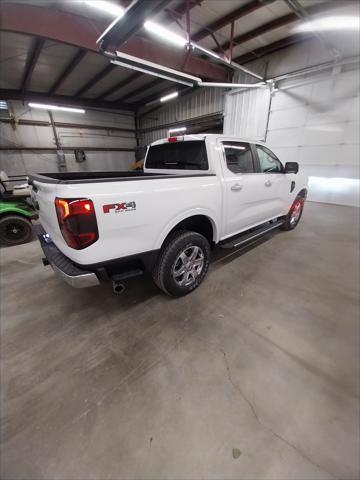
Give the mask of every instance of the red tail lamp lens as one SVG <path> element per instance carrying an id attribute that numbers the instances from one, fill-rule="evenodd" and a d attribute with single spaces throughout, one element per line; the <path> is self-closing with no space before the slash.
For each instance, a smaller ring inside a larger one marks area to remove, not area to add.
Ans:
<path id="1" fill-rule="evenodd" d="M 64 239 L 70 247 L 78 250 L 85 248 L 92 244 L 98 240 L 98 230 L 96 216 L 94 206 L 92 201 L 88 199 L 67 199 L 55 198 L 55 206 L 60 229 Z"/>

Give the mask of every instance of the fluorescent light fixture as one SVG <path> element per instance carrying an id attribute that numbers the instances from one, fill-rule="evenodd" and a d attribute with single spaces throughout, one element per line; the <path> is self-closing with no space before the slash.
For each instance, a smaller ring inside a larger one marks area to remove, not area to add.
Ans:
<path id="1" fill-rule="evenodd" d="M 199 87 L 211 87 L 232 88 L 263 88 L 269 86 L 264 82 L 252 84 L 234 83 L 229 83 L 209 82 L 204 82 L 200 81 L 198 84 Z"/>
<path id="2" fill-rule="evenodd" d="M 201 51 L 206 54 L 211 56 L 217 59 L 221 59 L 221 57 L 219 55 L 212 51 L 200 46 L 200 45 L 193 43 L 191 43 L 192 47 Z"/>
<path id="3" fill-rule="evenodd" d="M 7 101 L 4 100 L 0 100 L 0 110 L 8 110 L 8 106 Z"/>
<path id="4" fill-rule="evenodd" d="M 182 132 L 186 131 L 187 129 L 187 127 L 183 126 L 185 127 L 181 127 L 169 129 L 169 133 Z"/>
<path id="5" fill-rule="evenodd" d="M 84 109 L 73 108 L 69 107 L 62 107 L 54 105 L 45 104 L 37 103 L 28 103 L 29 107 L 37 109 L 41 109 L 55 111 L 62 111 L 76 113 L 85 113 Z"/>
<path id="6" fill-rule="evenodd" d="M 148 20 L 144 24 L 145 29 L 151 33 L 177 46 L 183 47 L 187 44 L 187 40 L 179 35 L 164 27 L 152 21 Z"/>
<path id="7" fill-rule="evenodd" d="M 160 102 L 165 102 L 177 97 L 178 97 L 178 92 L 176 91 L 177 92 L 173 92 L 160 98 Z"/>
<path id="8" fill-rule="evenodd" d="M 84 0 L 84 3 L 89 6 L 95 8 L 115 17 L 120 17 L 124 15 L 125 9 L 118 5 L 114 3 L 102 0 Z"/>
<path id="9" fill-rule="evenodd" d="M 312 32 L 335 31 L 340 31 L 349 30 L 356 31 L 360 30 L 360 16 L 349 16 L 334 16 L 324 17 L 316 19 L 303 23 L 294 29 L 298 32 Z"/>
<path id="10" fill-rule="evenodd" d="M 201 78 L 190 75 L 177 70 L 172 69 L 156 63 L 145 60 L 141 58 L 126 54 L 122 52 L 116 51 L 117 60 L 112 60 L 111 63 L 148 74 L 161 78 L 193 87 L 194 86 L 201 82 Z"/>

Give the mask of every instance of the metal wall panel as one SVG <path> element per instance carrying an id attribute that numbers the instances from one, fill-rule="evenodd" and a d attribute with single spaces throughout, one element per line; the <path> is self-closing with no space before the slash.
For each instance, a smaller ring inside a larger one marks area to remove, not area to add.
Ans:
<path id="1" fill-rule="evenodd" d="M 298 161 L 301 169 L 310 176 L 309 200 L 352 205 L 359 205 L 359 160 L 360 156 L 359 139 L 360 134 L 359 115 L 360 100 L 359 89 L 359 63 L 354 63 L 308 74 L 286 79 L 279 82 L 279 90 L 272 93 L 269 116 L 264 110 L 264 105 L 261 101 L 262 90 L 245 90 L 234 95 L 228 94 L 226 100 L 225 123 L 224 132 L 257 139 L 261 138 L 266 116 L 269 120 L 266 134 L 266 141 L 283 162 L 290 161 Z M 259 72 L 267 66 L 268 77 L 274 76 L 322 63 L 328 62 L 331 58 L 329 51 L 319 41 L 315 40 L 286 49 L 252 63 L 248 67 Z M 245 82 L 255 81 L 239 73 L 236 81 Z"/>
<path id="2" fill-rule="evenodd" d="M 281 82 L 279 91 L 275 92 L 272 99 L 267 142 L 283 161 L 298 161 L 301 167 L 310 177 L 309 199 L 313 200 L 353 205 L 359 205 L 359 134 L 360 130 L 359 119 L 359 108 L 360 102 L 358 68 L 343 72 L 341 68 L 336 67 L 333 71 L 326 71 L 318 73 L 311 78 L 306 77 L 288 80 Z M 299 85 L 303 81 L 304 85 Z"/>
<path id="3" fill-rule="evenodd" d="M 77 114 L 66 112 L 53 112 L 54 122 L 73 123 L 109 127 L 110 130 L 77 128 L 56 127 L 60 143 L 64 147 L 104 148 L 104 151 L 86 151 L 86 161 L 82 163 L 76 163 L 74 153 L 67 151 L 65 155 L 68 171 L 89 170 L 128 170 L 130 166 L 135 160 L 134 152 L 106 151 L 107 148 L 127 148 L 134 149 L 136 145 L 134 115 L 128 112 L 110 112 L 94 110 L 86 110 L 86 114 Z M 0 170 L 5 170 L 9 175 L 16 174 L 24 174 L 32 172 L 46 172 L 57 171 L 56 152 L 39 152 L 26 150 L 28 151 L 0 151 Z M 16 125 L 15 130 L 10 124 L 0 123 L 0 138 L 2 147 L 54 148 L 56 147 L 51 126 Z M 49 122 L 48 111 L 32 109 L 20 102 L 10 102 L 12 111 L 17 119 Z M 118 128 L 132 129 L 133 131 L 127 132 L 112 130 L 111 127 Z"/>
<path id="4" fill-rule="evenodd" d="M 181 98 L 175 102 L 170 102 L 169 104 L 141 119 L 139 123 L 139 129 L 154 128 L 161 125 L 166 125 L 171 123 L 184 121 L 193 118 L 223 112 L 224 106 L 224 89 L 220 88 L 201 88 Z M 141 135 L 141 143 L 148 144 L 156 140 L 167 136 L 168 132 L 167 128 L 159 128 Z"/>

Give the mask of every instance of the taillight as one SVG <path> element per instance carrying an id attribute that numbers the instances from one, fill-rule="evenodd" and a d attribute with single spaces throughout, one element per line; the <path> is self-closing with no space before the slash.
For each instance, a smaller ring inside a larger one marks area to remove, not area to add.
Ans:
<path id="1" fill-rule="evenodd" d="M 96 216 L 93 203 L 90 199 L 80 199 L 76 198 L 71 199 L 67 198 L 67 199 L 56 198 L 55 201 L 57 216 L 61 232 L 67 244 L 72 248 L 79 250 L 87 247 L 98 240 L 98 230 Z"/>

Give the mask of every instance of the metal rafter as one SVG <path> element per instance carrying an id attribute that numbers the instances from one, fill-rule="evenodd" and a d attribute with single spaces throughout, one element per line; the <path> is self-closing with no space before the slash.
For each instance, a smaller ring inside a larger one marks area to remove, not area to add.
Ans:
<path id="1" fill-rule="evenodd" d="M 21 86 L 21 90 L 23 93 L 26 92 L 31 81 L 32 75 L 44 44 L 46 40 L 39 38 L 33 39 L 33 43 L 29 52 L 25 68 Z"/>
<path id="2" fill-rule="evenodd" d="M 160 84 L 165 81 L 165 80 L 157 78 L 155 79 L 149 83 L 129 92 L 123 96 L 122 96 L 117 100 L 115 101 L 125 102 L 125 101 L 142 93 L 145 91 L 150 89 Z"/>
<path id="3" fill-rule="evenodd" d="M 78 90 L 74 95 L 77 97 L 81 96 L 84 93 L 92 87 L 116 68 L 116 66 L 112 64 L 109 64 L 88 81 L 85 85 Z"/>
<path id="4" fill-rule="evenodd" d="M 117 91 L 143 76 L 143 73 L 139 72 L 135 72 L 127 78 L 117 83 L 113 86 L 108 89 L 95 99 L 98 100 L 102 99 L 111 95 Z"/>
<path id="5" fill-rule="evenodd" d="M 275 29 L 289 24 L 298 20 L 298 15 L 295 13 L 291 13 L 275 19 L 259 26 L 254 29 L 244 33 L 237 36 L 233 39 L 235 46 L 257 37 L 265 33 Z M 337 2 L 327 1 L 327 2 L 314 5 L 306 9 L 309 15 L 326 12 L 339 6 Z M 230 41 L 228 41 L 221 45 L 222 50 L 228 50 L 230 46 Z M 350 3 L 346 0 L 342 0 L 343 4 Z M 214 51 L 218 52 L 221 50 L 217 47 Z"/>
<path id="6" fill-rule="evenodd" d="M 99 53 L 96 41 L 99 33 L 106 29 L 108 22 L 101 20 L 90 21 L 88 18 L 66 12 L 28 4 L 20 4 L 0 2 L 0 30 L 25 34 L 71 45 L 94 52 Z M 187 53 L 181 50 L 175 52 L 172 47 L 135 34 L 122 48 L 122 52 L 135 56 L 140 56 L 146 60 L 164 65 L 177 70 L 181 69 Z M 214 64 L 204 59 L 192 56 L 188 61 L 186 70 L 189 74 L 211 79 L 215 81 L 226 81 L 228 68 Z"/>
<path id="7" fill-rule="evenodd" d="M 274 2 L 275 0 L 254 0 L 234 10 L 220 19 L 208 25 L 196 33 L 192 35 L 193 41 L 198 42 L 212 33 L 230 24 L 236 20 L 240 18 L 250 14 L 258 9 L 267 5 Z"/>
<path id="8" fill-rule="evenodd" d="M 172 10 L 181 17 L 186 13 L 187 9 L 187 1 L 185 0 Z M 200 6 L 203 1 L 204 0 L 189 0 L 189 9 L 191 9 L 197 6 Z"/>
<path id="9" fill-rule="evenodd" d="M 144 22 L 163 9 L 169 4 L 171 0 L 134 0 L 125 11 L 125 15 L 117 19 L 109 25 L 99 39 L 98 42 L 102 49 L 105 50 L 110 46 L 114 46 L 119 49 L 124 44 L 143 27 Z"/>
<path id="10" fill-rule="evenodd" d="M 310 16 L 307 10 L 296 0 L 284 0 L 291 10 L 293 10 L 296 15 L 301 19 L 309 20 Z M 341 55 L 340 51 L 320 32 L 315 32 L 315 34 L 320 41 L 324 44 L 334 58 L 339 58 Z"/>
<path id="11" fill-rule="evenodd" d="M 244 64 L 280 50 L 294 44 L 300 43 L 307 40 L 314 38 L 311 34 L 307 35 L 301 34 L 295 34 L 290 36 L 274 42 L 265 46 L 256 49 L 250 52 L 248 52 L 234 59 L 234 61 Z"/>
<path id="12" fill-rule="evenodd" d="M 50 89 L 48 93 L 50 95 L 54 94 L 69 76 L 78 65 L 84 57 L 86 55 L 87 51 L 83 49 L 79 49 L 78 51 L 65 68 L 61 73 L 53 85 Z"/>

